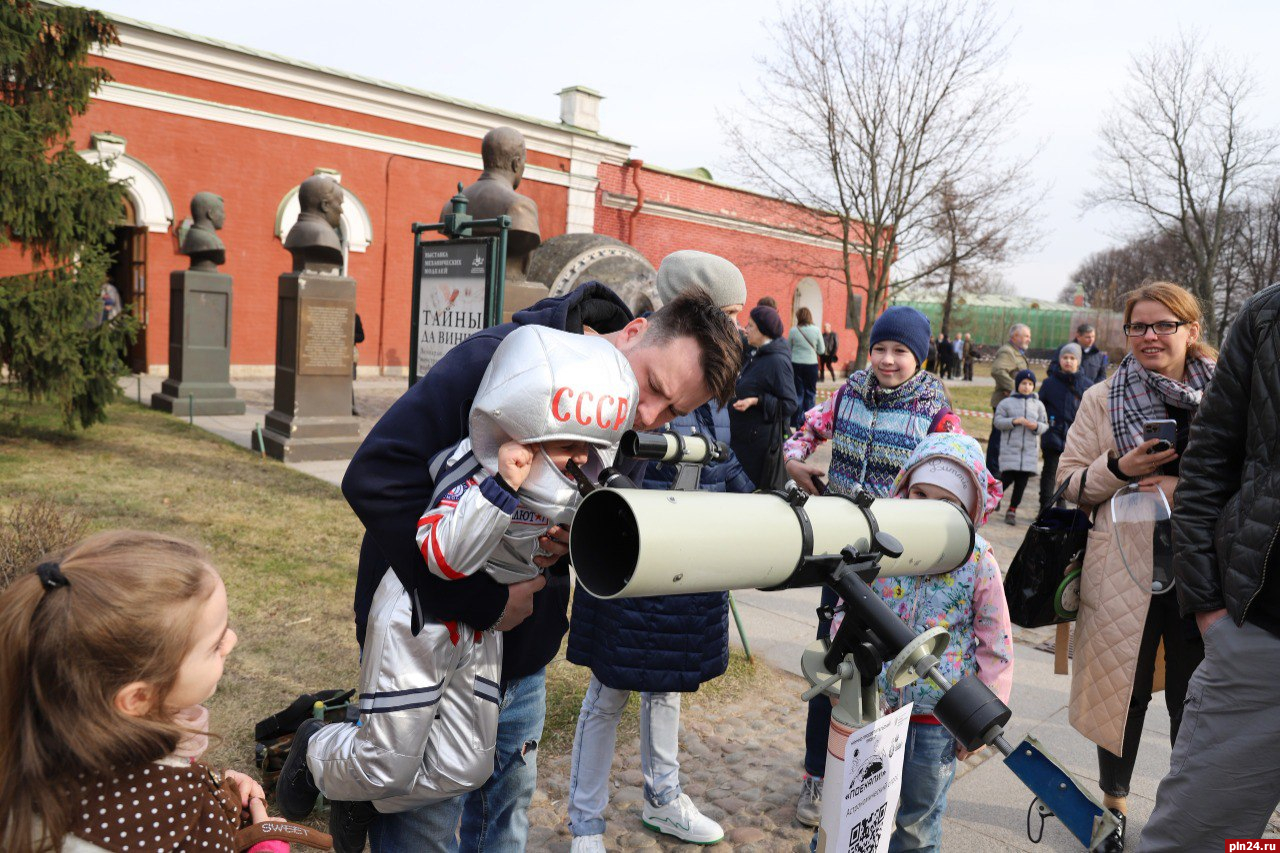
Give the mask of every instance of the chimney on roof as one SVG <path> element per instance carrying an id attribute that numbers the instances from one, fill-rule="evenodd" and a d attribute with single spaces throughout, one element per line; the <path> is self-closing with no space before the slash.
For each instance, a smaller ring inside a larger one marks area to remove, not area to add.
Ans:
<path id="1" fill-rule="evenodd" d="M 561 90 L 558 94 L 560 98 L 560 119 L 562 123 L 587 131 L 599 132 L 599 104 L 603 97 L 600 93 L 583 86 L 572 86 Z"/>

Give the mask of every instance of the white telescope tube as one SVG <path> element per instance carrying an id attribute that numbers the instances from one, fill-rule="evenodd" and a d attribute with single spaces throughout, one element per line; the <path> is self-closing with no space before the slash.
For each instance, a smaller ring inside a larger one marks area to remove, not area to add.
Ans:
<path id="1" fill-rule="evenodd" d="M 570 535 L 570 558 L 580 583 L 596 598 L 636 597 L 819 584 L 823 579 L 810 573 L 797 577 L 804 551 L 804 531 L 796 508 L 775 493 L 739 494 L 631 489 L 603 489 L 586 496 L 576 512 Z M 967 516 L 956 505 L 940 501 L 876 500 L 867 510 L 881 529 L 897 538 L 905 548 L 901 557 L 882 559 L 880 576 L 933 574 L 948 571 L 967 562 L 974 544 L 974 530 Z M 845 497 L 811 497 L 798 509 L 808 517 L 812 531 L 812 555 L 839 554 L 847 545 L 864 552 L 871 544 L 872 530 L 864 510 Z"/>

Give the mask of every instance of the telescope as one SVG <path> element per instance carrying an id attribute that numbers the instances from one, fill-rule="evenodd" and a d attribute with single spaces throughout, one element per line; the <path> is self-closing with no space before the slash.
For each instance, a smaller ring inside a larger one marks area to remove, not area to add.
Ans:
<path id="1" fill-rule="evenodd" d="M 881 530 L 911 544 L 899 555 L 882 559 L 885 575 L 932 574 L 957 568 L 968 560 L 974 546 L 974 529 L 966 514 L 948 501 L 875 501 L 867 495 L 809 497 L 800 492 L 740 494 L 600 488 L 584 498 L 576 512 L 570 538 L 570 560 L 584 589 L 598 598 L 635 597 L 758 588 L 771 589 L 820 585 L 829 581 L 822 569 L 806 559 L 814 555 L 839 554 L 847 545 L 865 553 Z"/>
<path id="2" fill-rule="evenodd" d="M 1012 711 L 973 674 L 953 683 L 938 668 L 950 639 L 945 629 L 936 626 L 917 636 L 868 584 L 879 577 L 944 573 L 966 564 L 974 551 L 975 533 L 970 517 L 950 501 L 876 500 L 866 493 L 812 497 L 792 487 L 786 491 L 747 494 L 596 488 L 579 504 L 570 533 L 570 559 L 580 584 L 590 595 L 606 599 L 749 589 L 775 590 L 826 584 L 842 597 L 845 617 L 833 640 L 813 643 L 802 655 L 801 669 L 812 686 L 803 696 L 806 701 L 822 693 L 833 697 L 832 744 L 843 744 L 856 729 L 880 718 L 877 677 L 887 664 L 887 679 L 898 687 L 926 677 L 943 692 L 933 714 L 966 750 L 992 745 L 1005 756 L 1005 764 L 1032 790 L 1041 820 L 1054 815 L 1091 851 L 1115 828 L 1116 819 L 1030 736 L 1013 748 L 1003 735 Z M 842 850 L 834 836 L 840 822 L 844 773 L 842 747 L 828 750 L 819 850 Z"/>

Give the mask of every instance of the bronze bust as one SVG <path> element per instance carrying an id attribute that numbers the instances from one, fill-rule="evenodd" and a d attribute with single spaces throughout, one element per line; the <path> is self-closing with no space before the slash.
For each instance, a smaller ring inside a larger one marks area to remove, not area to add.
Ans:
<path id="1" fill-rule="evenodd" d="M 517 192 L 525 168 L 526 147 L 523 135 L 513 128 L 503 126 L 492 130 L 482 139 L 481 150 L 484 171 L 478 180 L 461 191 L 469 200 L 468 212 L 474 219 L 490 219 L 504 214 L 511 217 L 507 249 L 507 279 L 523 279 L 527 255 L 541 244 L 537 206 L 533 200 Z M 483 236 L 496 233 L 493 229 L 475 229 L 476 235 Z M 442 210 L 442 216 L 452 211 L 451 202 L 446 202 Z"/>
<path id="2" fill-rule="evenodd" d="M 190 270 L 216 271 L 217 267 L 225 262 L 225 245 L 216 233 L 225 223 L 224 199 L 211 192 L 199 192 L 192 199 L 190 207 L 193 223 L 183 236 L 179 252 L 191 258 Z"/>
<path id="3" fill-rule="evenodd" d="M 338 231 L 344 195 L 341 186 L 335 181 L 323 175 L 315 175 L 303 181 L 299 188 L 298 194 L 301 211 L 297 220 L 284 239 L 284 247 L 291 252 L 293 259 L 293 271 L 342 272 L 343 254 Z"/>

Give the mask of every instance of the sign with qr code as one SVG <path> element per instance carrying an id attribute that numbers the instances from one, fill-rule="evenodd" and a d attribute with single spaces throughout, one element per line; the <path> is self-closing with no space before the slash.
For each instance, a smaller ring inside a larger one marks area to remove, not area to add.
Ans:
<path id="1" fill-rule="evenodd" d="M 905 748 L 912 705 L 907 706 L 854 732 L 846 745 L 844 767 L 843 798 L 839 808 L 840 826 L 836 833 L 827 835 L 826 853 L 886 853 L 893 830 L 901 787 Z"/>

